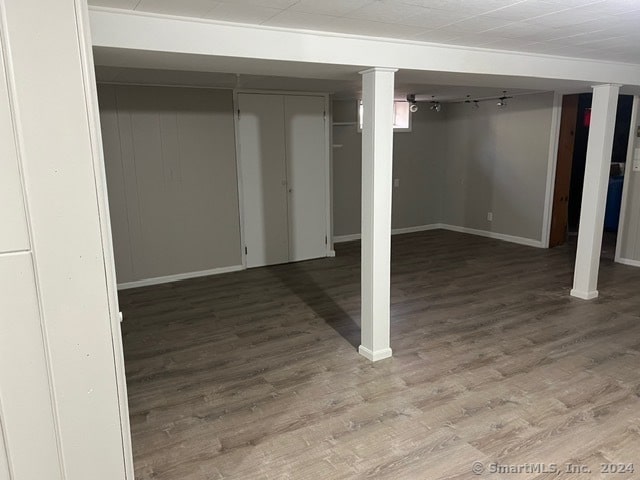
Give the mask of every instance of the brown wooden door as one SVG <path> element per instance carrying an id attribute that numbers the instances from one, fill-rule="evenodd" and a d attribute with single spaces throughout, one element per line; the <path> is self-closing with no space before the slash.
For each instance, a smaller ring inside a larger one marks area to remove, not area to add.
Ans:
<path id="1" fill-rule="evenodd" d="M 549 243 L 549 248 L 564 244 L 567 238 L 568 214 L 568 209 L 572 164 L 575 140 L 575 133 L 578 114 L 578 103 L 579 95 L 563 95 L 559 139 L 552 213 Z"/>

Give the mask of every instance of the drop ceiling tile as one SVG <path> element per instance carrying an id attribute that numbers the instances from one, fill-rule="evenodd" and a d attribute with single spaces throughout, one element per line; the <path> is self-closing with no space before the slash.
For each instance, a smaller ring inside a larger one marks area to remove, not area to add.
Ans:
<path id="1" fill-rule="evenodd" d="M 206 18 L 223 21 L 228 21 L 240 23 L 256 24 L 260 24 L 268 20 L 283 11 L 279 9 L 257 6 L 252 6 L 244 4 L 226 3 L 221 3 L 205 15 Z"/>
<path id="2" fill-rule="evenodd" d="M 486 33 L 491 33 L 502 37 L 511 38 L 520 38 L 524 37 L 529 38 L 533 43 L 537 38 L 544 39 L 548 35 L 551 29 L 545 26 L 533 24 L 525 22 L 513 22 L 497 28 L 487 30 Z"/>
<path id="3" fill-rule="evenodd" d="M 458 21 L 454 23 L 444 26 L 449 31 L 463 33 L 476 33 L 500 27 L 505 24 L 505 20 L 485 15 L 481 15 L 479 16 L 471 17 L 465 20 Z"/>
<path id="4" fill-rule="evenodd" d="M 601 4 L 605 3 L 605 0 L 539 0 L 539 3 L 545 3 L 555 5 L 561 5 L 567 8 L 579 7 L 589 5 L 594 5 Z"/>
<path id="5" fill-rule="evenodd" d="M 630 12 L 636 12 L 640 10 L 640 3 L 636 0 L 607 0 L 589 5 L 584 8 L 590 9 L 594 9 L 603 14 L 622 14 Z"/>
<path id="6" fill-rule="evenodd" d="M 536 44 L 526 40 L 514 38 L 498 38 L 500 39 L 495 39 L 483 45 L 483 48 L 487 48 L 500 50 L 521 51 L 531 51 L 526 48 Z"/>
<path id="7" fill-rule="evenodd" d="M 312 13 L 316 13 L 337 16 L 341 16 L 353 11 L 361 8 L 369 4 L 373 3 L 373 0 L 324 0 L 320 1 L 316 0 L 300 0 L 288 9 L 293 12 Z"/>
<path id="8" fill-rule="evenodd" d="M 451 40 L 448 43 L 456 45 L 459 45 L 471 47 L 484 47 L 493 43 L 497 39 L 494 37 L 489 37 L 485 35 L 477 34 L 465 34 L 467 35 L 462 35 Z"/>
<path id="9" fill-rule="evenodd" d="M 239 4 L 257 6 L 281 9 L 283 10 L 288 8 L 295 4 L 299 0 L 224 0 L 225 3 Z M 182 0 L 175 0 L 180 1 Z"/>
<path id="10" fill-rule="evenodd" d="M 417 41 L 422 41 L 432 43 L 443 43 L 445 44 L 451 40 L 460 36 L 455 34 L 450 33 L 445 30 L 441 29 L 431 30 L 418 34 L 413 39 Z"/>
<path id="11" fill-rule="evenodd" d="M 526 0 L 401 0 L 407 4 L 416 5 L 429 8 L 454 12 L 459 15 L 464 16 L 470 16 L 489 12 L 497 9 L 502 8 L 520 3 Z"/>
<path id="12" fill-rule="evenodd" d="M 566 6 L 558 4 L 553 4 L 545 3 L 534 0 L 526 0 L 513 5 L 497 9 L 487 13 L 487 15 L 514 21 L 523 21 L 533 17 L 549 14 L 568 9 Z"/>
<path id="13" fill-rule="evenodd" d="M 385 37 L 405 39 L 413 38 L 417 35 L 424 32 L 424 28 L 413 26 L 396 24 L 383 22 L 378 22 L 343 17 L 335 19 L 329 27 L 331 31 L 345 33 L 351 33 L 359 35 L 367 35 L 379 37 Z"/>
<path id="14" fill-rule="evenodd" d="M 350 12 L 345 15 L 347 17 L 362 20 L 402 24 L 404 20 L 407 20 L 413 17 L 421 15 L 425 9 L 420 6 L 408 5 L 387 0 L 382 0 L 370 3 L 360 8 Z"/>
<path id="15" fill-rule="evenodd" d="M 140 0 L 89 0 L 89 5 L 94 6 L 134 10 L 136 6 Z"/>
<path id="16" fill-rule="evenodd" d="M 316 14 L 309 14 L 285 10 L 262 23 L 263 25 L 283 27 L 323 31 L 321 30 L 332 31 L 328 29 L 331 25 L 338 17 Z"/>
<path id="17" fill-rule="evenodd" d="M 420 13 L 415 14 L 410 17 L 406 18 L 402 21 L 403 24 L 417 26 L 427 29 L 436 29 L 456 22 L 461 20 L 460 15 L 453 12 L 433 9 L 424 9 L 416 11 Z"/>
<path id="18" fill-rule="evenodd" d="M 174 0 L 140 0 L 135 9 L 139 11 L 171 15 L 175 15 L 201 17 L 218 5 L 218 1 L 208 0 L 181 0 L 179 3 Z"/>

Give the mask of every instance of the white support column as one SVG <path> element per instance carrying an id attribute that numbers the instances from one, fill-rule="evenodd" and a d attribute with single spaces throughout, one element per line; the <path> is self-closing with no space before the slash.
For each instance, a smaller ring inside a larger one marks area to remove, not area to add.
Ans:
<path id="1" fill-rule="evenodd" d="M 370 360 L 375 361 L 390 357 L 392 353 L 390 346 L 390 285 L 391 221 L 393 134 L 394 69 L 380 68 L 373 68 L 362 72 L 363 80 L 362 180 L 362 204 L 361 277 L 361 344 L 358 352 Z"/>
<path id="2" fill-rule="evenodd" d="M 587 152 L 577 248 L 572 296 L 587 300 L 598 297 L 597 285 L 603 230 L 604 217 L 617 108 L 620 85 L 605 84 L 593 87 L 592 110 Z"/>

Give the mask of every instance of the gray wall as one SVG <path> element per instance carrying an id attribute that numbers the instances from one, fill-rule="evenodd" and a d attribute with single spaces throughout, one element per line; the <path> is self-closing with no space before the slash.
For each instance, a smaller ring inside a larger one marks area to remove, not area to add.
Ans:
<path id="1" fill-rule="evenodd" d="M 549 148 L 551 137 L 552 110 L 554 97 L 551 92 L 517 97 L 509 100 L 506 108 L 498 109 L 494 102 L 483 102 L 478 110 L 472 110 L 468 104 L 445 105 L 442 112 L 446 126 L 445 168 L 443 179 L 443 196 L 442 223 L 457 226 L 537 240 L 541 239 L 548 167 Z M 493 212 L 493 222 L 487 220 L 487 212 Z"/>
<path id="2" fill-rule="evenodd" d="M 511 98 L 507 108 L 498 109 L 494 102 L 483 102 L 479 110 L 472 110 L 468 104 L 445 104 L 441 113 L 434 113 L 425 104 L 413 117 L 413 132 L 394 134 L 394 179 L 399 179 L 401 185 L 393 190 L 392 227 L 399 228 L 443 223 L 451 226 L 475 229 L 539 241 L 541 237 L 546 188 L 553 101 L 552 92 Z M 360 207 L 361 137 L 355 125 L 333 126 L 333 143 L 342 146 L 333 150 L 334 232 L 336 236 L 360 233 Z M 356 101 L 333 101 L 333 122 L 356 122 Z M 487 212 L 493 212 L 493 222 L 487 221 Z"/>
<path id="3" fill-rule="evenodd" d="M 118 283 L 122 283 L 231 266 L 241 265 L 240 236 L 232 97 L 232 91 L 189 88 L 120 86 L 100 85 L 99 92 L 102 130 Z"/>
<path id="4" fill-rule="evenodd" d="M 627 163 L 625 174 L 625 183 L 623 191 L 623 195 L 626 199 L 626 203 L 624 215 L 620 220 L 620 224 L 619 233 L 621 236 L 619 240 L 620 244 L 620 258 L 640 262 L 640 215 L 637 214 L 640 212 L 640 172 L 633 172 L 633 161 Z M 640 139 L 636 136 L 634 140 L 635 148 L 640 148 Z M 640 119 L 636 117 L 635 121 L 637 126 L 640 126 Z"/>
<path id="5" fill-rule="evenodd" d="M 394 136 L 394 155 L 393 178 L 399 180 L 399 187 L 393 187 L 392 216 L 392 228 L 402 228 L 437 223 L 441 215 L 441 180 L 443 172 L 443 155 L 445 144 L 441 141 L 446 128 L 439 115 L 424 107 L 413 116 L 413 125 L 412 132 L 397 132 Z M 360 233 L 361 186 L 361 135 L 357 130 L 357 102 L 351 101 L 333 101 L 333 123 L 349 122 L 353 125 L 337 125 L 333 127 L 333 144 L 342 146 L 333 150 L 333 192 L 334 236 L 340 236 Z"/>

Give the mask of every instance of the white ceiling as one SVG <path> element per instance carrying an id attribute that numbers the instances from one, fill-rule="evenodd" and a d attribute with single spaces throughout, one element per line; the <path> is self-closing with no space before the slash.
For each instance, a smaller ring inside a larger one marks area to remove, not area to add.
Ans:
<path id="1" fill-rule="evenodd" d="M 89 5 L 252 24 L 351 34 L 536 53 L 640 64 L 640 0 L 333 0 L 89 0 Z"/>

